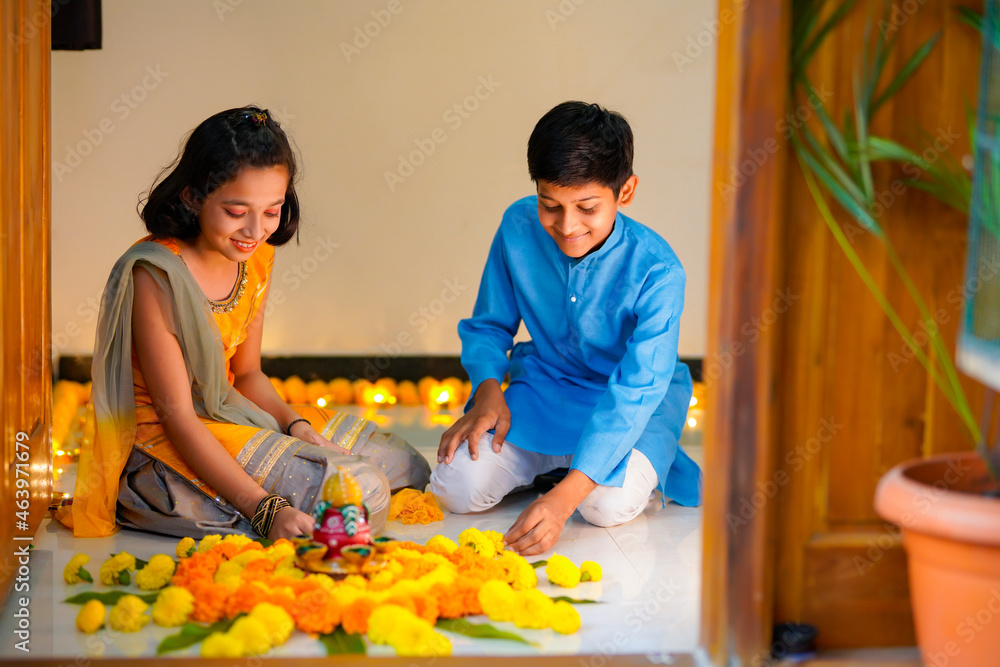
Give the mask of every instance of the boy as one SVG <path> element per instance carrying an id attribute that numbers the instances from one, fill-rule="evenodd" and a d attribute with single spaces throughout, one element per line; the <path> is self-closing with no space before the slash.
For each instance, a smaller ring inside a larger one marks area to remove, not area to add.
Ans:
<path id="1" fill-rule="evenodd" d="M 656 488 L 681 505 L 696 506 L 701 502 L 701 470 L 678 445 L 692 393 L 691 373 L 677 357 L 679 321 L 683 305 L 685 274 L 675 254 L 660 235 L 617 212 L 632 202 L 639 179 L 632 173 L 633 137 L 626 119 L 595 104 L 568 101 L 553 108 L 537 124 L 528 142 L 528 167 L 538 193 L 509 206 L 491 246 L 472 317 L 459 323 L 463 364 L 475 389 L 465 415 L 443 434 L 429 488 L 452 513 L 488 510 L 514 489 L 531 484 L 535 476 L 563 466 L 571 468 L 565 478 L 527 507 L 504 537 L 510 549 L 529 556 L 553 547 L 570 515 L 577 509 L 593 525 L 610 526 L 628 522 L 644 510 Z M 522 319 L 532 341 L 512 345 Z M 505 393 L 499 385 L 509 370 L 511 380 Z"/>

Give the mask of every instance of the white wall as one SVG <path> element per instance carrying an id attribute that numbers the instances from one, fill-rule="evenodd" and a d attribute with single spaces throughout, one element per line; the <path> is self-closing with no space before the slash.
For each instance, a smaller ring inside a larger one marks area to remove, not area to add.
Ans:
<path id="1" fill-rule="evenodd" d="M 343 355 L 378 353 L 401 337 L 414 339 L 402 354 L 458 354 L 457 321 L 471 312 L 483 262 L 503 209 L 512 201 L 533 192 L 525 161 L 526 140 L 539 116 L 567 98 L 595 101 L 625 114 L 634 129 L 640 188 L 628 214 L 655 229 L 671 243 L 687 270 L 688 284 L 679 353 L 699 357 L 706 351 L 709 191 L 715 61 L 714 2 L 682 0 L 368 0 L 353 2 L 322 0 L 104 0 L 104 47 L 101 51 L 55 52 L 52 59 L 53 209 L 53 354 L 91 354 L 99 295 L 115 259 L 144 232 L 135 210 L 137 198 L 178 152 L 183 136 L 203 119 L 220 110 L 253 102 L 273 110 L 301 152 L 302 243 L 279 248 L 264 354 Z M 445 139 L 402 181 L 389 185 L 385 176 L 437 129 Z M 469 99 L 465 118 L 453 111 L 478 90 L 482 100 Z M 376 36 L 366 39 L 352 43 L 366 28 Z"/>

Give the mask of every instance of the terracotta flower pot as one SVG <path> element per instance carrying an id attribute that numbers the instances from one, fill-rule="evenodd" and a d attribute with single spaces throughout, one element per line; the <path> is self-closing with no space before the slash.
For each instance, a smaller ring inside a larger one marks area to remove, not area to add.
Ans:
<path id="1" fill-rule="evenodd" d="M 1000 499 L 983 495 L 995 487 L 981 458 L 973 452 L 943 455 L 902 463 L 891 470 L 880 480 L 875 497 L 875 508 L 880 516 L 901 526 L 904 546 L 908 555 L 910 587 L 918 641 L 925 664 L 935 667 L 977 667 L 1000 664 Z"/>

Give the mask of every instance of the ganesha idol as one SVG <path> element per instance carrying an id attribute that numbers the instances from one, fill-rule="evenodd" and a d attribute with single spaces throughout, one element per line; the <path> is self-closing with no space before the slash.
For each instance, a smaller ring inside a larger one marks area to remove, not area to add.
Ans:
<path id="1" fill-rule="evenodd" d="M 292 541 L 296 544 L 296 552 L 301 565 L 309 571 L 331 572 L 329 561 L 336 560 L 344 572 L 364 572 L 368 570 L 368 565 L 376 551 L 384 552 L 392 540 L 385 538 L 373 538 L 368 521 L 368 510 L 362 501 L 363 495 L 359 484 L 347 468 L 338 467 L 336 472 L 327 479 L 321 491 L 320 500 L 316 502 L 312 514 L 316 522 L 313 534 L 301 536 Z"/>

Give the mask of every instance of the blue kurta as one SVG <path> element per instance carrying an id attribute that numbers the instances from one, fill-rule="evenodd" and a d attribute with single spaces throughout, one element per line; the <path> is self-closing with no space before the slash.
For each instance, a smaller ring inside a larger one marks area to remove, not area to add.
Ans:
<path id="1" fill-rule="evenodd" d="M 509 370 L 510 380 L 505 395 L 512 416 L 507 440 L 521 448 L 545 454 L 574 456 L 572 465 L 600 485 L 621 487 L 632 448 L 640 450 L 654 465 L 663 495 L 687 507 L 701 504 L 701 470 L 678 445 L 693 389 L 689 368 L 677 358 L 679 327 L 684 297 L 685 273 L 677 257 L 662 236 L 618 212 L 612 233 L 599 249 L 580 259 L 567 257 L 543 228 L 537 214 L 537 196 L 516 201 L 507 210 L 491 246 L 472 317 L 461 321 L 458 328 L 462 343 L 462 361 L 474 388 L 491 377 L 500 383 Z M 513 340 L 522 319 L 532 340 L 514 345 Z"/>

